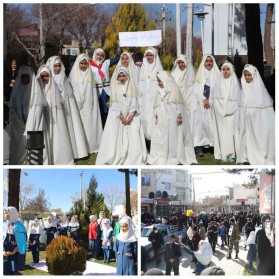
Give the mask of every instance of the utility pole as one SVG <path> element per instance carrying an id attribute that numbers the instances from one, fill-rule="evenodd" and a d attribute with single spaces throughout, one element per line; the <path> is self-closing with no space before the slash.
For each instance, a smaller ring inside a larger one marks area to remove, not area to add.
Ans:
<path id="1" fill-rule="evenodd" d="M 165 39 L 166 31 L 166 21 L 171 21 L 171 18 L 167 19 L 166 17 L 168 13 L 167 10 L 169 9 L 164 5 L 166 4 L 164 4 L 161 9 L 161 14 L 159 22 L 160 21 L 162 21 L 162 26 L 163 36 L 163 40 Z M 164 41 L 164 45 L 163 49 L 165 53 L 166 50 L 166 44 Z M 155 20 L 156 21 L 157 23 L 157 20 Z"/>
<path id="2" fill-rule="evenodd" d="M 83 180 L 82 182 L 83 176 L 83 171 L 81 171 L 80 176 L 80 199 L 82 202 L 83 198 L 83 186 L 82 184 Z"/>
<path id="3" fill-rule="evenodd" d="M 176 5 L 176 30 L 177 46 L 177 56 L 181 54 L 181 24 L 180 9 L 180 5 L 178 2 Z"/>
<path id="4" fill-rule="evenodd" d="M 188 58 L 189 63 L 192 63 L 192 47 L 193 29 L 193 3 L 188 3 L 187 18 L 186 36 L 186 48 L 185 52 Z"/>

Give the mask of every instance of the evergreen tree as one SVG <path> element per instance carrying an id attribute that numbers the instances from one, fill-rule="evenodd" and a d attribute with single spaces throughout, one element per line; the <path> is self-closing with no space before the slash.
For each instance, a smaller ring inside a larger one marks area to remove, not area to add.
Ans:
<path id="1" fill-rule="evenodd" d="M 108 209 L 104 202 L 104 196 L 102 193 L 98 193 L 97 191 L 98 183 L 94 175 L 92 175 L 90 179 L 89 186 L 87 192 L 87 196 L 85 206 L 85 219 L 89 221 L 89 216 L 93 214 L 97 217 L 98 217 L 100 211 L 104 211 L 106 215 L 107 218 L 111 216 L 108 215 L 110 214 Z"/>
<path id="2" fill-rule="evenodd" d="M 150 22 L 147 16 L 144 8 L 139 4 L 121 4 L 112 19 L 112 24 L 106 28 L 106 41 L 104 47 L 109 56 L 113 56 L 117 48 L 118 34 L 120 32 L 128 32 L 141 31 L 154 30 L 156 25 L 155 22 Z"/>

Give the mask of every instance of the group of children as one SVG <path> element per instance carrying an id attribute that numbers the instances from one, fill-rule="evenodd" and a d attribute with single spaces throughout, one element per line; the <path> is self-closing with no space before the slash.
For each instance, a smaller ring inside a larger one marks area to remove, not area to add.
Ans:
<path id="1" fill-rule="evenodd" d="M 275 145 L 273 101 L 266 89 L 258 71 L 254 66 L 248 64 L 244 67 L 240 83 L 235 73 L 233 65 L 229 62 L 223 63 L 220 71 L 213 56 L 205 54 L 196 73 L 193 66 L 185 55 L 178 56 L 170 73 L 163 70 L 157 50 L 150 46 L 144 53 L 141 67 L 135 64 L 130 53 L 124 52 L 111 59 L 106 59 L 103 49 L 96 49 L 91 60 L 84 52 L 77 57 L 68 78 L 67 79 L 62 61 L 58 56 L 50 57 L 46 65 L 40 66 L 36 78 L 31 68 L 22 65 L 15 81 L 11 96 L 10 105 L 11 140 L 10 164 L 26 164 L 26 131 L 44 131 L 44 164 L 74 164 L 74 159 L 85 158 L 92 153 L 97 153 L 96 165 L 122 165 L 160 164 L 158 165 L 197 164 L 196 155 L 202 157 L 206 148 L 214 148 L 214 158 L 226 162 L 247 163 L 255 165 L 273 165 Z M 110 80 L 109 68 L 118 62 Z"/>

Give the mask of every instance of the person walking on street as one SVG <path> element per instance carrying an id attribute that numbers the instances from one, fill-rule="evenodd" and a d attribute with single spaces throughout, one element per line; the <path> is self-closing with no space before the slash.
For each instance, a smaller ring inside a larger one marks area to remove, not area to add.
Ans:
<path id="1" fill-rule="evenodd" d="M 246 250 L 246 249 L 247 244 L 248 246 L 247 241 L 251 232 L 254 231 L 255 231 L 255 227 L 250 217 L 247 218 L 247 222 L 244 226 L 244 230 L 245 242 L 244 250 Z"/>
<path id="2" fill-rule="evenodd" d="M 217 228 L 214 223 L 214 221 L 211 221 L 207 231 L 208 240 L 212 248 L 213 253 L 215 253 L 215 250 L 218 236 L 218 232 Z"/>
<path id="3" fill-rule="evenodd" d="M 159 233 L 157 226 L 156 228 L 154 225 L 153 230 L 150 234 L 148 238 L 148 240 L 152 243 L 152 247 L 154 251 L 154 255 L 156 262 L 156 267 L 158 267 L 161 262 L 160 253 L 161 246 L 164 245 L 164 240 L 162 235 L 160 231 Z"/>
<path id="4" fill-rule="evenodd" d="M 235 219 L 231 218 L 230 221 L 230 226 L 231 224 L 229 231 L 228 236 L 229 234 L 230 239 L 229 250 L 229 254 L 227 255 L 227 259 L 231 259 L 231 255 L 233 248 L 234 247 L 236 254 L 235 259 L 238 259 L 239 248 L 240 234 L 238 227 L 235 222 Z"/>
<path id="5" fill-rule="evenodd" d="M 165 245 L 165 252 L 164 256 L 166 264 L 166 275 L 171 275 L 171 271 L 173 268 L 174 272 L 174 275 L 179 275 L 179 257 L 181 256 L 181 252 L 180 247 L 178 243 L 175 243 L 175 236 L 176 235 L 172 234 L 169 236 L 169 240 Z"/>
<path id="6" fill-rule="evenodd" d="M 226 227 L 224 226 L 224 222 L 221 222 L 220 227 L 218 229 L 218 234 L 221 238 L 221 249 L 223 248 L 226 242 Z"/>

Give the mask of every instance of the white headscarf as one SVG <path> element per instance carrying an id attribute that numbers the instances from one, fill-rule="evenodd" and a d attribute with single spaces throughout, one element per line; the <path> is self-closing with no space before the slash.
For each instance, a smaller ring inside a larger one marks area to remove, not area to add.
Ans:
<path id="1" fill-rule="evenodd" d="M 102 228 L 103 238 L 107 239 L 108 237 L 110 232 L 113 231 L 112 227 L 110 225 L 110 220 L 106 218 L 102 220 Z"/>
<path id="2" fill-rule="evenodd" d="M 50 215 L 50 217 L 49 215 L 47 219 L 44 223 L 44 228 L 49 229 L 47 228 L 55 227 L 56 229 L 57 225 L 55 221 L 54 222 L 53 216 Z M 50 223 L 49 221 L 50 218 Z"/>
<path id="3" fill-rule="evenodd" d="M 71 218 L 71 220 L 69 224 L 69 226 L 74 227 L 79 226 L 78 216 L 77 215 L 73 215 Z"/>
<path id="4" fill-rule="evenodd" d="M 218 110 L 218 111 L 222 116 L 231 115 L 237 110 L 240 101 L 241 95 L 241 90 L 239 81 L 235 73 L 233 65 L 229 62 L 227 61 L 222 65 L 221 70 L 221 74 L 220 78 L 216 81 L 214 89 L 214 93 L 212 97 L 214 99 L 213 104 L 214 108 Z M 229 66 L 231 75 L 227 78 L 224 78 L 223 74 L 223 69 L 226 65 L 228 68 Z M 216 103 L 218 102 L 221 104 L 220 106 Z"/>
<path id="5" fill-rule="evenodd" d="M 155 102 L 154 106 L 156 107 L 160 106 L 163 100 L 167 100 L 168 103 L 180 104 L 184 104 L 183 98 L 179 88 L 175 81 L 173 77 L 165 71 L 160 71 L 156 76 L 163 82 L 164 86 L 164 88 L 160 88 L 158 85 L 158 93 Z"/>
<path id="6" fill-rule="evenodd" d="M 20 217 L 18 210 L 14 207 L 7 207 L 3 209 L 6 211 L 10 218 L 9 217 L 9 222 L 12 223 L 16 223 L 14 222 L 19 221 L 19 217 Z"/>
<path id="7" fill-rule="evenodd" d="M 89 63 L 89 57 L 85 54 L 80 54 L 76 59 L 72 69 L 69 76 L 69 81 L 72 86 L 74 90 L 74 95 L 79 109 L 81 110 L 83 107 L 85 100 L 84 92 L 86 92 L 86 88 L 89 86 L 94 87 L 96 87 L 96 83 L 94 79 L 93 74 L 91 70 L 89 64 L 86 70 L 87 71 L 81 71 L 79 65 L 81 61 L 85 60 Z M 93 97 L 92 100 L 94 99 Z"/>
<path id="8" fill-rule="evenodd" d="M 212 258 L 213 254 L 211 245 L 206 241 L 205 240 L 201 240 L 199 243 L 200 249 L 198 251 L 194 251 L 195 256 L 200 263 L 204 265 L 208 265 L 210 262 Z"/>
<path id="9" fill-rule="evenodd" d="M 43 106 L 48 106 L 50 109 L 55 108 L 61 108 L 61 104 L 63 103 L 63 99 L 53 78 L 51 71 L 49 67 L 45 65 L 42 65 L 38 70 L 36 77 L 36 83 L 34 87 L 34 92 L 32 92 L 33 96 L 32 105 Z M 49 76 L 49 80 L 47 84 L 44 84 L 40 76 L 43 72 L 47 72 Z"/>
<path id="10" fill-rule="evenodd" d="M 67 216 L 65 215 L 64 215 L 61 220 L 60 223 L 61 226 L 63 227 L 67 227 L 69 225 L 69 221 Z"/>
<path id="11" fill-rule="evenodd" d="M 263 108 L 272 107 L 273 105 L 273 101 L 266 88 L 257 69 L 257 68 L 250 64 L 246 64 L 244 67 L 242 74 L 241 81 L 242 86 L 244 94 L 244 105 L 248 108 Z M 253 80 L 249 83 L 247 83 L 244 77 L 244 71 L 247 71 L 252 74 Z"/>
<path id="12" fill-rule="evenodd" d="M 127 68 L 122 66 L 117 66 L 114 72 L 115 73 L 115 77 L 111 82 L 111 91 L 110 104 L 112 104 L 114 102 L 119 102 L 118 97 L 119 89 L 123 94 L 123 96 L 132 98 L 138 96 L 138 92 L 139 92 L 136 86 L 133 81 L 131 81 L 129 73 Z M 120 73 L 124 73 L 126 77 L 126 81 L 125 84 L 121 84 L 117 79 L 117 78 Z"/>
<path id="13" fill-rule="evenodd" d="M 131 79 L 135 84 L 136 86 L 138 83 L 138 71 L 136 66 L 135 65 L 131 55 L 129 52 L 126 51 L 121 54 L 120 59 L 117 65 L 117 67 L 122 67 L 126 68 L 128 72 Z M 128 67 L 122 65 L 121 58 L 124 56 L 122 55 L 127 55 L 128 57 Z M 113 81 L 113 80 L 117 79 L 117 76 L 116 71 L 114 71 L 111 80 L 111 84 Z"/>
<path id="14" fill-rule="evenodd" d="M 14 86 L 11 93 L 11 97 L 9 106 L 16 114 L 18 119 L 22 120 L 25 124 L 27 119 L 29 109 L 29 105 L 31 97 L 32 90 L 32 86 L 35 80 L 35 75 L 32 69 L 33 68 L 27 67 L 29 66 L 22 65 L 19 70 L 18 74 L 15 80 Z M 24 74 L 29 75 L 30 79 L 29 83 L 25 85 L 21 83 L 21 76 Z"/>
<path id="15" fill-rule="evenodd" d="M 195 76 L 195 71 L 193 66 L 189 61 L 187 56 L 183 54 L 180 54 L 175 61 L 171 74 L 174 78 L 179 87 L 186 86 L 188 87 L 193 84 Z M 183 71 L 180 70 L 178 65 L 178 61 L 182 61 L 185 63 L 186 67 Z"/>
<path id="16" fill-rule="evenodd" d="M 30 236 L 30 234 L 41 234 L 42 232 L 39 222 L 36 218 L 35 220 L 30 220 L 29 222 L 28 235 L 28 239 Z"/>
<path id="17" fill-rule="evenodd" d="M 163 69 L 158 53 L 156 49 L 152 47 L 150 47 L 145 51 L 142 65 L 140 71 L 139 80 L 146 80 L 147 77 L 149 77 L 153 80 L 156 80 L 156 76 L 157 72 L 162 71 Z M 148 62 L 146 57 L 147 53 L 152 53 L 154 57 L 154 59 L 152 63 L 150 63 Z"/>
<path id="18" fill-rule="evenodd" d="M 49 67 L 52 73 L 54 79 L 57 84 L 60 91 L 64 90 L 63 89 L 64 83 L 65 76 L 66 77 L 64 64 L 59 56 L 51 56 L 47 61 L 46 66 L 50 66 Z M 54 66 L 58 64 L 62 65 L 61 66 L 61 70 L 59 74 L 55 74 L 54 71 Z"/>
<path id="19" fill-rule="evenodd" d="M 123 216 L 119 221 L 120 225 L 123 224 L 123 223 L 128 225 L 128 230 L 127 232 L 123 232 L 120 228 L 120 231 L 118 235 L 117 234 L 117 238 L 119 241 L 126 242 L 135 242 L 137 241 L 136 234 L 136 230 L 131 218 L 128 216 Z"/>
<path id="20" fill-rule="evenodd" d="M 102 48 L 99 48 L 95 49 L 92 57 L 93 61 L 98 65 L 103 63 L 105 60 L 105 53 L 103 49 Z M 97 61 L 96 58 L 96 54 L 98 53 L 102 53 L 104 55 L 102 60 L 101 61 Z"/>
<path id="21" fill-rule="evenodd" d="M 195 82 L 202 84 L 205 84 L 209 86 L 213 86 L 215 82 L 220 76 L 220 72 L 215 60 L 215 58 L 211 55 L 204 55 L 202 60 L 197 71 L 196 75 Z M 211 57 L 213 60 L 213 66 L 210 71 L 205 68 L 204 64 L 207 57 Z"/>

